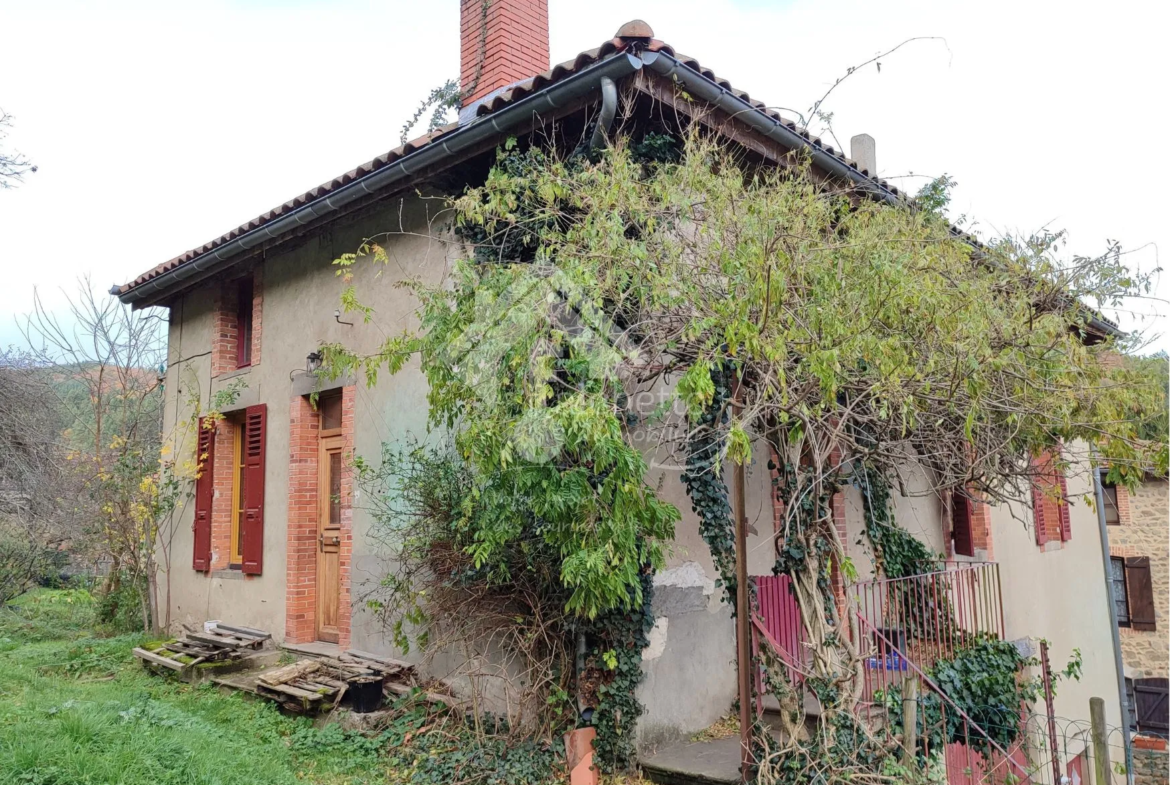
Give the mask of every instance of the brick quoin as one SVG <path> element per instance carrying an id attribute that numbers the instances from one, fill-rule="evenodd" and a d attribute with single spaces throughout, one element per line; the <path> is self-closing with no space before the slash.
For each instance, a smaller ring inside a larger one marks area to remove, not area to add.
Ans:
<path id="1" fill-rule="evenodd" d="M 991 522 L 991 506 L 983 501 L 974 501 L 972 505 L 971 523 L 973 543 L 976 557 L 988 561 L 994 561 Z"/>
<path id="2" fill-rule="evenodd" d="M 216 300 L 212 339 L 211 372 L 213 378 L 236 369 L 237 343 L 237 316 L 237 291 L 235 286 L 229 283 L 225 283 L 219 286 Z"/>
<path id="3" fill-rule="evenodd" d="M 251 361 L 250 366 L 260 365 L 261 360 L 263 293 L 263 279 L 262 268 L 258 267 L 253 271 L 253 295 L 252 314 L 253 328 L 250 353 Z"/>
<path id="4" fill-rule="evenodd" d="M 460 88 L 468 93 L 463 100 L 464 107 L 500 88 L 528 78 L 549 69 L 549 33 L 547 0 L 461 0 L 461 19 L 460 23 L 461 55 Z"/>
<path id="5" fill-rule="evenodd" d="M 1119 525 L 1126 526 L 1132 524 L 1132 516 L 1130 500 L 1130 494 L 1128 488 L 1122 485 L 1115 486 L 1115 491 L 1117 502 Z"/>
<path id="6" fill-rule="evenodd" d="M 316 589 L 318 451 L 319 413 L 313 409 L 307 396 L 294 396 L 290 404 L 289 475 L 287 529 L 286 602 L 286 642 L 303 643 L 314 641 L 316 633 Z"/>
<path id="7" fill-rule="evenodd" d="M 213 378 L 238 369 L 237 320 L 239 278 L 221 283 L 218 289 L 215 306 L 211 352 L 211 374 Z M 263 302 L 262 273 L 260 268 L 256 268 L 251 274 L 253 278 L 253 296 L 252 309 L 253 331 L 251 343 L 251 366 L 259 365 L 262 339 L 262 306 Z"/>
<path id="8" fill-rule="evenodd" d="M 288 495 L 285 639 L 291 643 L 306 643 L 316 640 L 318 520 L 319 511 L 318 470 L 320 415 L 312 406 L 307 396 L 294 396 L 290 403 L 289 479 Z M 339 552 L 340 585 L 338 630 L 340 648 L 347 649 L 351 641 L 351 568 L 353 549 L 353 491 L 354 411 L 356 388 L 350 385 L 342 389 L 342 405 L 343 471 L 341 481 L 341 540 Z"/>
<path id="9" fill-rule="evenodd" d="M 235 457 L 234 444 L 236 425 L 228 419 L 221 419 L 216 426 L 213 462 L 213 496 L 211 514 L 211 570 L 228 569 L 230 558 L 233 478 L 235 474 Z"/>

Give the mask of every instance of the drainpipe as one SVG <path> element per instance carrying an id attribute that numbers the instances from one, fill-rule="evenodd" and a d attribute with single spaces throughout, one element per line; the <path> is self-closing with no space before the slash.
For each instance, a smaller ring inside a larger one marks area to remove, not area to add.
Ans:
<path id="1" fill-rule="evenodd" d="M 599 118 L 591 139 L 590 146 L 591 151 L 595 151 L 601 148 L 606 142 L 616 115 L 617 103 L 617 92 L 615 82 L 608 76 L 602 76 L 600 80 L 600 86 L 602 97 L 602 103 Z"/>
<path id="2" fill-rule="evenodd" d="M 1108 600 L 1112 642 L 1120 704 L 1128 785 L 1134 785 L 1135 780 L 1129 710 L 1125 685 L 1124 668 L 1114 594 L 1107 525 L 1105 515 L 1102 468 L 1096 468 L 1093 473 L 1095 497 Z"/>

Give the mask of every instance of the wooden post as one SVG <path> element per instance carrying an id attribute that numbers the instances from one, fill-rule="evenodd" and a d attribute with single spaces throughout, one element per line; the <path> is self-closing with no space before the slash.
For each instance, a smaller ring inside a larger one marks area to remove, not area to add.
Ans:
<path id="1" fill-rule="evenodd" d="M 748 783 L 752 778 L 751 728 L 752 724 L 751 705 L 750 605 L 747 567 L 745 470 L 743 464 L 735 464 L 734 469 L 733 512 L 735 528 L 737 661 L 741 752 L 741 782 Z M 740 383 L 737 378 L 733 394 L 733 405 L 737 415 L 739 410 Z"/>
<path id="2" fill-rule="evenodd" d="M 903 746 L 904 752 L 903 763 L 908 767 L 912 765 L 916 749 L 918 690 L 918 681 L 915 675 L 909 674 L 904 679 L 902 684 L 903 702 Z"/>
<path id="3" fill-rule="evenodd" d="M 1107 740 L 1104 700 L 1094 696 L 1090 701 L 1091 737 L 1093 748 L 1094 770 L 1094 782 L 1098 785 L 1108 785 L 1111 781 L 1111 770 Z"/>

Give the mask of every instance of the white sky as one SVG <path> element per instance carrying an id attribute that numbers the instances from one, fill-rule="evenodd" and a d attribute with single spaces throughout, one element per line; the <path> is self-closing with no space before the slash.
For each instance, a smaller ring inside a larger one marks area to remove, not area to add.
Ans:
<path id="1" fill-rule="evenodd" d="M 103 291 L 397 145 L 402 123 L 430 90 L 458 73 L 458 2 L 255 0 L 161 3 L 0 0 L 0 106 L 17 117 L 7 145 L 25 153 L 41 168 L 18 189 L 0 192 L 0 346 L 20 341 L 14 317 L 29 310 L 34 286 L 52 307 L 61 307 L 60 289 L 87 273 Z M 1165 2 L 1076 3 L 987 0 L 978 3 L 851 0 L 634 0 L 549 0 L 553 63 L 600 44 L 632 17 L 648 20 L 657 36 L 769 104 L 805 110 L 845 69 L 912 36 L 942 36 L 946 42 L 916 42 L 844 83 L 826 105 L 841 141 L 863 131 L 875 137 L 882 176 L 948 173 L 958 180 L 953 211 L 975 216 L 984 235 L 1049 227 L 1070 230 L 1069 252 L 1095 254 L 1113 237 L 1130 250 L 1129 264 L 1148 271 L 1159 265 L 1158 247 L 1170 252 L 1165 150 L 1170 114 L 1165 39 L 1170 13 Z M 1159 300 L 1140 300 L 1120 316 L 1125 327 L 1168 333 L 1169 273 L 1158 280 Z M 924 180 L 895 180 L 914 192 Z M 1162 336 L 1150 347 L 1170 349 L 1170 338 Z"/>

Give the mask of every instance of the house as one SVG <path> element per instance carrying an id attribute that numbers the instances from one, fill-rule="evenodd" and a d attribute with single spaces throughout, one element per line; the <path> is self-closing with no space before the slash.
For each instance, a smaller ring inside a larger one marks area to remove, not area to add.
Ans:
<path id="1" fill-rule="evenodd" d="M 227 400 L 219 426 L 190 433 L 175 451 L 207 457 L 192 504 L 181 510 L 168 541 L 165 605 L 173 623 L 221 618 L 269 630 L 282 642 L 389 652 L 392 647 L 371 613 L 358 602 L 363 583 L 377 577 L 381 560 L 349 466 L 350 455 L 377 456 L 382 445 L 425 432 L 427 409 L 425 379 L 411 368 L 368 388 L 352 379 L 324 383 L 312 372 L 321 343 L 342 342 L 359 352 L 375 350 L 385 335 L 408 325 L 415 307 L 408 293 L 390 284 L 412 277 L 438 282 L 457 253 L 431 237 L 429 196 L 458 192 L 486 174 L 506 136 L 532 134 L 576 145 L 608 99 L 600 86 L 607 80 L 633 92 L 629 111 L 643 117 L 688 116 L 710 126 L 761 162 L 780 161 L 793 150 L 806 152 L 820 176 L 839 179 L 880 199 L 899 200 L 899 190 L 876 177 L 872 140 L 859 137 L 857 163 L 658 39 L 643 21 L 624 24 L 613 39 L 549 70 L 546 4 L 541 0 L 495 0 L 489 5 L 462 0 L 462 74 L 469 89 L 457 122 L 409 142 L 113 289 L 113 294 L 134 307 L 165 306 L 170 312 L 165 429 L 171 433 L 217 394 Z M 969 610 L 980 630 L 1036 650 L 1036 640 L 1047 639 L 1055 668 L 1082 650 L 1083 678 L 1063 686 L 1055 701 L 1058 716 L 1087 721 L 1090 697 L 1103 697 L 1110 725 L 1123 724 L 1103 551 L 1096 513 L 1083 504 L 1058 504 L 1041 495 L 1032 509 L 957 505 L 912 494 L 895 499 L 900 522 L 949 561 L 936 580 Z M 649 745 L 702 730 L 726 712 L 736 696 L 735 637 L 731 615 L 715 590 L 716 571 L 694 516 L 685 511 L 667 568 L 655 577 L 655 626 L 643 657 L 641 740 Z M 391 260 L 379 279 L 357 277 L 377 324 L 351 323 L 336 310 L 342 286 L 330 263 L 371 235 L 395 230 L 383 243 Z M 766 455 L 758 454 L 748 469 L 749 571 L 763 583 L 773 564 L 777 509 Z M 846 543 L 856 542 L 864 524 L 860 488 L 845 488 L 834 499 L 835 518 Z M 859 570 L 858 594 L 877 598 L 890 587 L 873 575 L 872 560 L 860 550 L 850 555 Z M 1094 492 L 1088 468 L 1060 479 L 1069 500 Z M 1065 762 L 1085 753 L 1086 733 L 1069 734 L 1058 751 Z M 662 493 L 682 511 L 691 509 L 680 481 L 668 476 Z M 1116 329 L 1098 320 L 1094 329 Z"/>
<path id="2" fill-rule="evenodd" d="M 1107 530 L 1109 559 L 1116 621 L 1124 667 L 1124 680 L 1131 732 L 1139 734 L 1135 740 L 1135 771 L 1152 782 L 1166 781 L 1168 773 L 1166 740 L 1170 732 L 1170 621 L 1170 544 L 1170 511 L 1167 504 L 1168 487 L 1166 478 L 1147 474 L 1134 492 L 1120 485 L 1102 484 L 1102 508 Z"/>

